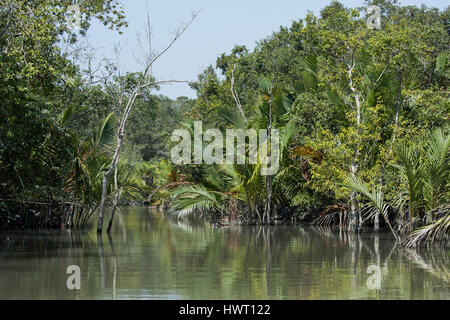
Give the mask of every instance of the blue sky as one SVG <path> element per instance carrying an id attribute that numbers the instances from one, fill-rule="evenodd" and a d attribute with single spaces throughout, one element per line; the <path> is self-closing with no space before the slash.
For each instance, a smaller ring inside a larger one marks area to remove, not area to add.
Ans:
<path id="1" fill-rule="evenodd" d="M 198 73 L 210 64 L 215 65 L 216 58 L 223 52 L 229 53 L 235 44 L 246 45 L 248 49 L 253 49 L 257 41 L 267 37 L 281 26 L 290 26 L 291 22 L 305 16 L 308 10 L 318 14 L 323 7 L 331 2 L 326 0 L 305 1 L 301 0 L 224 0 L 161 0 L 157 1 L 147 0 L 122 0 L 129 25 L 122 36 L 116 32 L 108 30 L 99 23 L 94 23 L 88 34 L 88 40 L 90 44 L 96 51 L 97 58 L 114 58 L 113 47 L 118 42 L 122 48 L 120 59 L 120 63 L 122 71 L 137 71 L 141 69 L 133 56 L 140 50 L 137 44 L 136 33 L 140 32 L 143 36 L 146 23 L 146 9 L 148 5 L 153 33 L 153 45 L 156 50 L 164 47 L 169 42 L 174 31 L 181 23 L 189 20 L 192 12 L 202 10 L 193 24 L 166 54 L 162 56 L 154 66 L 153 73 L 159 79 L 195 80 Z M 195 97 L 195 92 L 191 90 L 187 84 L 181 83 L 177 84 L 164 85 L 159 92 L 172 98 L 180 96 Z M 448 6 L 448 2 L 444 0 L 418 0 L 408 1 L 400 1 L 402 5 L 419 5 L 424 4 L 429 7 L 436 7 L 443 9 Z M 343 4 L 349 7 L 361 6 L 364 1 L 340 0 Z"/>

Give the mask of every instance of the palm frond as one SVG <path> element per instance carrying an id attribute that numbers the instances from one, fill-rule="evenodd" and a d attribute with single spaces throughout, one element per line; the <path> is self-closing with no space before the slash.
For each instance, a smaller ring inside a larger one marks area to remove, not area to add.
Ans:
<path id="1" fill-rule="evenodd" d="M 223 107 L 220 111 L 221 116 L 231 125 L 238 129 L 243 129 L 246 127 L 245 122 L 245 120 L 240 113 L 233 109 L 229 107 Z"/>
<path id="2" fill-rule="evenodd" d="M 173 209 L 181 215 L 189 214 L 197 210 L 209 210 L 215 208 L 219 208 L 220 204 L 218 200 L 224 196 L 223 193 L 217 192 L 213 192 L 208 190 L 201 184 L 197 184 L 193 185 L 182 185 L 176 188 L 172 192 L 172 201 Z"/>
<path id="3" fill-rule="evenodd" d="M 426 240 L 431 241 L 431 245 L 435 240 L 441 240 L 445 243 L 448 243 L 449 239 L 450 225 L 450 205 L 446 205 L 441 208 L 445 211 L 444 215 L 431 223 L 412 232 L 405 238 L 403 242 L 406 247 L 414 247 L 418 245 L 421 241 Z"/>
<path id="4" fill-rule="evenodd" d="M 111 147 L 114 142 L 115 134 L 116 136 L 115 127 L 115 120 L 114 113 L 111 112 L 103 121 L 98 127 L 93 130 L 92 139 L 92 149 L 97 150 L 107 151 Z"/>

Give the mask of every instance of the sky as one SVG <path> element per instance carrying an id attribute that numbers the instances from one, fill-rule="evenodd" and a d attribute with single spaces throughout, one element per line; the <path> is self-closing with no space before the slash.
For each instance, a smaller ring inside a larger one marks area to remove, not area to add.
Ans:
<path id="1" fill-rule="evenodd" d="M 145 30 L 148 8 L 153 36 L 152 46 L 157 51 L 165 47 L 171 40 L 175 31 L 181 24 L 189 21 L 193 12 L 200 11 L 199 15 L 183 35 L 153 66 L 153 74 L 159 80 L 167 80 L 171 79 L 191 81 L 195 80 L 198 74 L 210 64 L 215 66 L 216 58 L 223 53 L 229 53 L 235 45 L 244 45 L 250 50 L 254 49 L 256 42 L 269 36 L 283 26 L 289 27 L 293 21 L 305 17 L 308 10 L 318 14 L 320 10 L 332 1 L 325 0 L 223 0 L 122 0 L 129 25 L 121 36 L 118 32 L 109 30 L 100 23 L 95 22 L 89 31 L 87 40 L 94 49 L 97 59 L 115 57 L 113 48 L 118 44 L 121 48 L 119 62 L 122 72 L 142 70 L 141 64 L 135 58 L 141 51 L 137 39 L 137 34 L 141 34 L 141 38 L 145 39 Z M 179 96 L 195 98 L 196 94 L 186 83 L 164 84 L 158 92 L 173 99 Z M 422 3 L 429 7 L 446 8 L 449 3 L 445 0 L 405 0 L 399 2 L 403 5 L 421 5 Z M 364 0 L 340 0 L 346 7 L 357 7 L 363 5 Z"/>

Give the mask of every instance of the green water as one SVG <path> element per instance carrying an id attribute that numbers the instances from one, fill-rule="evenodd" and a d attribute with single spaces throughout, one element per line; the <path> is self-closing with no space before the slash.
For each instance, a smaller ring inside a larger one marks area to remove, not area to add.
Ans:
<path id="1" fill-rule="evenodd" d="M 164 214 L 152 211 L 143 207 L 135 207 L 116 218 L 111 240 L 105 234 L 99 243 L 93 226 L 86 232 L 51 231 L 31 232 L 0 232 L 0 299 L 7 299 L 450 299 L 450 249 L 436 248 L 432 250 L 406 251 L 395 248 L 388 234 L 351 236 L 330 231 L 298 226 L 244 227 L 214 228 L 204 221 L 178 221 Z M 65 272 L 69 265 L 78 265 L 81 271 L 81 290 L 69 290 L 65 284 L 70 275 Z M 375 275 L 371 265 L 381 274 L 381 282 L 370 282 L 370 277 Z"/>

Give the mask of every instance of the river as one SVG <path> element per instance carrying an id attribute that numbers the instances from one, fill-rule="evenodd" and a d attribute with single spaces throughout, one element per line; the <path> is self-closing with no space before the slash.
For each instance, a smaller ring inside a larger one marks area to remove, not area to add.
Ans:
<path id="1" fill-rule="evenodd" d="M 227 227 L 217 228 L 200 219 L 180 220 L 144 207 L 133 207 L 117 215 L 110 239 L 106 234 L 98 241 L 94 224 L 84 232 L 67 230 L 6 232 L 0 232 L 0 299 L 450 299 L 450 250 L 443 248 L 426 249 L 406 251 L 396 247 L 389 233 L 352 235 L 304 226 L 240 227 Z M 80 267 L 80 289 L 69 290 L 66 283 L 70 275 L 65 272 L 71 264 Z"/>

